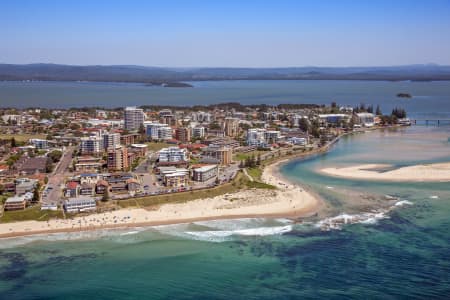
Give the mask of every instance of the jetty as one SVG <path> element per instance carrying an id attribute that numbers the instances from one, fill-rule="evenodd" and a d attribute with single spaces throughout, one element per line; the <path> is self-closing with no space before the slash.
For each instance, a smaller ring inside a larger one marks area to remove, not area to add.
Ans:
<path id="1" fill-rule="evenodd" d="M 435 126 L 449 126 L 450 124 L 450 119 L 415 119 L 410 121 L 415 125 Z"/>

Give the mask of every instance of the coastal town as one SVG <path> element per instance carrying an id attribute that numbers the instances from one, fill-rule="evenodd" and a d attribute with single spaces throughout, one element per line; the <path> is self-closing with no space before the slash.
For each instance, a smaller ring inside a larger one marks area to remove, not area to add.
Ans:
<path id="1" fill-rule="evenodd" d="M 113 109 L 97 109 L 93 108 L 56 110 L 34 108 L 26 109 L 1 109 L 0 150 L 1 160 L 0 164 L 1 222 L 32 220 L 43 221 L 52 218 L 64 219 L 95 212 L 100 213 L 128 207 L 148 207 L 153 205 L 201 198 L 200 192 L 226 193 L 239 181 L 239 187 L 247 189 L 275 189 L 277 184 L 269 184 L 261 179 L 261 170 L 267 162 L 300 154 L 313 153 L 332 143 L 342 134 L 354 131 L 363 131 L 370 128 L 394 125 L 411 125 L 404 110 L 397 108 L 388 115 L 383 115 L 379 107 L 361 105 L 357 107 L 340 106 L 333 102 L 330 106 L 283 104 L 277 106 L 257 105 L 241 105 L 237 103 L 227 103 L 200 107 L 129 107 Z"/>

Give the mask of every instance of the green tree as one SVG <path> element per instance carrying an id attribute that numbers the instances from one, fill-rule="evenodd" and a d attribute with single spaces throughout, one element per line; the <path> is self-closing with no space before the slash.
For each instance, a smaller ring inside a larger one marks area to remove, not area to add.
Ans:
<path id="1" fill-rule="evenodd" d="M 33 202 L 38 202 L 40 198 L 39 196 L 39 192 L 41 187 L 40 183 L 38 182 L 33 192 Z"/>
<path id="2" fill-rule="evenodd" d="M 14 137 L 12 137 L 11 140 L 11 147 L 13 148 L 17 146 L 17 145 L 16 141 Z"/>
<path id="3" fill-rule="evenodd" d="M 54 150 L 47 155 L 49 159 L 50 159 L 52 163 L 56 163 L 57 162 L 61 159 L 62 155 L 62 151 L 58 150 Z"/>
<path id="4" fill-rule="evenodd" d="M 241 160 L 239 164 L 239 168 L 244 168 L 245 166 L 244 160 Z"/>
<path id="5" fill-rule="evenodd" d="M 376 115 L 381 116 L 382 114 L 382 113 L 381 109 L 379 105 L 377 105 L 376 110 Z"/>
<path id="6" fill-rule="evenodd" d="M 309 122 L 307 118 L 302 117 L 301 119 L 300 117 L 299 124 L 299 128 L 304 132 L 308 132 L 309 130 Z"/>
<path id="7" fill-rule="evenodd" d="M 52 160 L 49 158 L 48 157 L 46 164 L 46 173 L 51 173 L 53 171 L 53 167 Z"/>
<path id="8" fill-rule="evenodd" d="M 110 197 L 109 190 L 108 186 L 105 190 L 103 195 L 101 199 L 102 202 L 106 202 L 109 201 Z"/>
<path id="9" fill-rule="evenodd" d="M 406 112 L 403 108 L 399 108 L 395 107 L 392 111 L 391 115 L 394 116 L 399 119 L 404 118 L 406 118 Z"/>

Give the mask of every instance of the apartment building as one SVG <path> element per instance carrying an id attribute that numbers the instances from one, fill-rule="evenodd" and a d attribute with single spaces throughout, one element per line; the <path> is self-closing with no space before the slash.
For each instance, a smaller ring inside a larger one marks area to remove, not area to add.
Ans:
<path id="1" fill-rule="evenodd" d="M 167 147 L 169 148 L 164 148 L 159 151 L 159 153 L 158 158 L 160 163 L 175 162 L 187 162 L 189 159 L 189 157 L 187 149 L 182 149 L 178 147 Z"/>
<path id="2" fill-rule="evenodd" d="M 225 135 L 229 137 L 236 137 L 239 133 L 239 119 L 230 117 L 226 117 L 224 121 L 224 127 Z"/>
<path id="3" fill-rule="evenodd" d="M 132 131 L 139 130 L 140 126 L 143 125 L 144 121 L 144 113 L 143 109 L 138 108 L 134 107 L 126 107 L 124 113 L 124 128 L 127 130 Z"/>
<path id="4" fill-rule="evenodd" d="M 105 133 L 107 134 L 103 134 L 103 148 L 106 149 L 114 148 L 120 145 L 120 134 L 118 133 Z"/>
<path id="5" fill-rule="evenodd" d="M 103 150 L 103 139 L 98 136 L 92 136 L 88 137 L 82 137 L 80 140 L 80 149 L 81 155 L 96 155 L 100 154 Z"/>
<path id="6" fill-rule="evenodd" d="M 185 143 L 190 142 L 191 138 L 191 132 L 189 128 L 181 127 L 180 128 L 176 128 L 175 133 L 175 139 L 183 143 Z"/>
<path id="7" fill-rule="evenodd" d="M 115 171 L 126 171 L 129 167 L 128 151 L 126 147 L 124 146 L 117 146 L 119 147 L 109 149 L 108 151 L 107 160 L 107 164 L 108 170 Z"/>

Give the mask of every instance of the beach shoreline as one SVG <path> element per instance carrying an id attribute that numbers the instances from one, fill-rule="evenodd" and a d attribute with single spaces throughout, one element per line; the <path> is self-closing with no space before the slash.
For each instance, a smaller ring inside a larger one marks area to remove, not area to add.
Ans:
<path id="1" fill-rule="evenodd" d="M 121 209 L 104 213 L 98 213 L 67 219 L 52 219 L 48 221 L 25 221 L 6 223 L 0 223 L 0 238 L 7 238 L 41 234 L 64 233 L 110 229 L 141 227 L 187 223 L 199 221 L 248 218 L 285 218 L 294 219 L 312 217 L 326 211 L 325 201 L 313 191 L 295 182 L 291 181 L 281 174 L 280 169 L 282 165 L 292 161 L 308 158 L 327 153 L 340 138 L 348 134 L 341 134 L 332 141 L 321 147 L 310 151 L 295 153 L 272 159 L 267 163 L 263 163 L 262 182 L 276 186 L 277 190 L 263 189 L 248 189 L 229 194 L 225 194 L 214 197 L 193 200 L 183 203 L 169 203 L 147 208 L 135 208 Z"/>
<path id="2" fill-rule="evenodd" d="M 97 213 L 84 216 L 79 216 L 72 219 L 52 219 L 48 221 L 25 221 L 0 224 L 0 238 L 8 238 L 33 235 L 100 230 L 166 225 L 225 219 L 258 218 L 286 218 L 293 219 L 310 217 L 317 214 L 323 207 L 323 200 L 309 192 L 299 185 L 289 182 L 279 171 L 279 166 L 289 160 L 285 159 L 276 161 L 264 167 L 262 177 L 263 181 L 278 188 L 274 190 L 268 189 L 248 189 L 232 193 L 209 198 L 198 199 L 182 203 L 170 203 L 148 208 L 131 208 L 102 213 Z"/>

